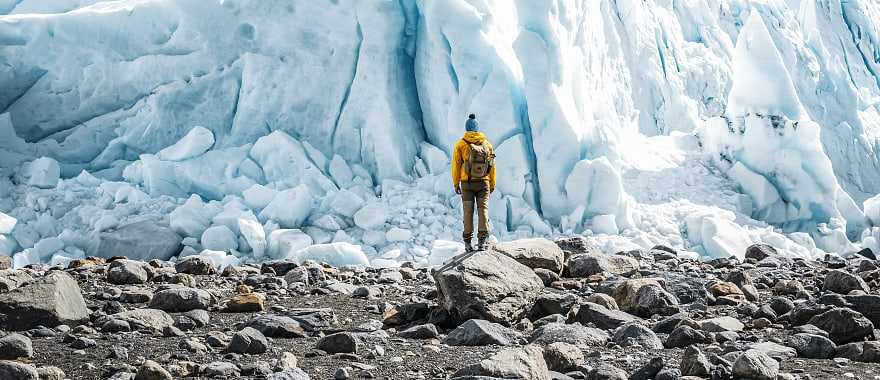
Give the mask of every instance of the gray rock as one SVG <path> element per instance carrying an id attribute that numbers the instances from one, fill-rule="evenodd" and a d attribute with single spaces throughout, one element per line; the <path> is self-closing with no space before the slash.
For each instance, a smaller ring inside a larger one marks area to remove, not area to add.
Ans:
<path id="1" fill-rule="evenodd" d="M 181 249 L 181 237 L 169 228 L 161 226 L 151 221 L 142 221 L 125 225 L 113 230 L 102 232 L 99 235 L 96 250 L 96 256 L 107 258 L 120 255 L 126 256 L 130 259 L 145 261 L 153 259 L 168 260 L 179 253 Z"/>
<path id="2" fill-rule="evenodd" d="M 12 333 L 0 338 L 0 359 L 7 360 L 11 360 L 19 358 L 29 358 L 33 356 L 33 348 L 31 339 L 23 335 L 15 333 Z"/>
<path id="3" fill-rule="evenodd" d="M 119 302 L 126 303 L 148 303 L 152 299 L 153 295 L 152 291 L 144 289 L 135 289 L 131 290 L 125 291 L 119 296 Z"/>
<path id="4" fill-rule="evenodd" d="M 653 357 L 650 361 L 630 375 L 629 380 L 653 380 L 658 373 L 663 369 L 665 365 L 665 360 L 661 357 Z"/>
<path id="5" fill-rule="evenodd" d="M 693 346 L 687 346 L 682 356 L 680 364 L 680 370 L 682 375 L 686 376 L 709 377 L 712 368 L 711 364 L 706 357 L 697 347 L 692 345 Z"/>
<path id="6" fill-rule="evenodd" d="M 48 366 L 46 367 L 41 367 L 37 369 L 40 380 L 62 380 L 66 379 L 66 375 L 60 368 L 52 366 Z"/>
<path id="7" fill-rule="evenodd" d="M 587 277 L 595 274 L 599 274 L 603 273 L 615 275 L 622 275 L 634 272 L 638 270 L 640 266 L 638 260 L 630 257 L 618 255 L 607 255 L 599 253 L 586 253 L 573 256 L 569 258 L 567 265 L 568 272 L 571 277 Z"/>
<path id="8" fill-rule="evenodd" d="M 652 330 L 638 323 L 631 323 L 620 327 L 614 332 L 613 339 L 614 342 L 623 347 L 638 345 L 646 349 L 657 350 L 663 350 L 663 343 Z"/>
<path id="9" fill-rule="evenodd" d="M 24 271 L 18 270 L 4 269 L 6 270 L 0 270 L 0 293 L 5 293 L 33 280 L 31 276 Z"/>
<path id="10" fill-rule="evenodd" d="M 602 347 L 609 341 L 609 336 L 605 331 L 595 328 L 584 326 L 578 323 L 571 324 L 557 323 L 551 323 L 538 328 L 531 334 L 530 343 L 545 345 L 560 342 L 571 344 L 580 347 Z"/>
<path id="11" fill-rule="evenodd" d="M 775 343 L 775 342 L 769 341 L 751 344 L 748 348 L 760 351 L 776 359 L 792 359 L 797 357 L 797 351 L 793 348 Z"/>
<path id="12" fill-rule="evenodd" d="M 841 294 L 847 294 L 851 291 L 856 290 L 860 290 L 867 293 L 871 291 L 868 286 L 862 278 L 858 276 L 842 270 L 832 270 L 826 275 L 823 286 L 823 291 L 829 291 Z"/>
<path id="13" fill-rule="evenodd" d="M 29 380 L 39 380 L 39 375 L 37 371 L 33 366 L 11 361 L 0 360 L 0 379 Z"/>
<path id="14" fill-rule="evenodd" d="M 175 269 L 177 273 L 182 273 L 194 275 L 206 275 L 215 274 L 216 270 L 212 262 L 205 257 L 199 256 L 189 256 L 182 259 L 175 264 Z"/>
<path id="15" fill-rule="evenodd" d="M 131 331 L 131 325 L 127 321 L 119 319 L 110 319 L 101 325 L 101 332 L 108 333 L 127 332 Z"/>
<path id="16" fill-rule="evenodd" d="M 56 271 L 25 285 L 5 293 L 0 293 L 0 329 L 18 331 L 30 329 L 41 325 L 51 327 L 57 326 L 62 324 L 74 326 L 87 322 L 90 314 L 76 280 L 66 273 Z"/>
<path id="17" fill-rule="evenodd" d="M 667 367 L 660 371 L 654 378 L 654 380 L 681 380 L 682 375 L 679 369 L 671 368 Z M 695 379 L 688 379 L 691 380 L 697 380 Z"/>
<path id="18" fill-rule="evenodd" d="M 801 333 L 790 336 L 787 340 L 786 344 L 795 349 L 800 357 L 815 359 L 827 359 L 831 358 L 835 355 L 837 348 L 835 344 L 828 338 L 818 335 Z"/>
<path id="19" fill-rule="evenodd" d="M 535 274 L 539 277 L 545 286 L 550 286 L 553 282 L 561 280 L 561 277 L 557 273 L 547 269 L 542 268 L 534 269 Z"/>
<path id="20" fill-rule="evenodd" d="M 432 339 L 438 337 L 439 333 L 435 325 L 430 323 L 426 324 L 414 326 L 402 331 L 398 334 L 400 337 L 410 339 Z"/>
<path id="21" fill-rule="evenodd" d="M 149 278 L 149 274 L 145 267 L 145 263 L 138 261 L 121 259 L 111 262 L 106 278 L 108 282 L 119 285 L 138 284 L 143 284 L 147 282 Z"/>
<path id="22" fill-rule="evenodd" d="M 266 380 L 310 380 L 309 375 L 299 368 L 291 368 L 280 371 L 267 376 Z"/>
<path id="23" fill-rule="evenodd" d="M 556 342 L 548 345 L 544 348 L 543 354 L 545 362 L 550 370 L 564 372 L 575 369 L 579 365 L 584 362 L 585 358 L 581 349 L 574 345 L 563 342 Z"/>
<path id="24" fill-rule="evenodd" d="M 472 253 L 466 253 L 452 259 L 441 268 L 432 272 L 438 288 L 438 302 L 450 315 L 459 320 L 476 319 L 484 319 L 489 321 L 512 324 L 524 317 L 531 308 L 540 292 L 544 287 L 542 282 L 532 270 L 507 256 L 493 251 L 481 251 Z"/>
<path id="25" fill-rule="evenodd" d="M 602 329 L 615 329 L 624 324 L 632 322 L 639 321 L 640 319 L 632 315 L 622 311 L 616 310 L 611 310 L 597 304 L 587 302 L 581 305 L 574 317 L 573 321 L 579 322 L 584 325 L 591 323 Z"/>
<path id="26" fill-rule="evenodd" d="M 856 342 L 838 346 L 836 350 L 836 357 L 844 358 L 859 362 L 870 363 L 880 363 L 880 342 L 874 341 L 869 341 L 867 342 Z"/>
<path id="27" fill-rule="evenodd" d="M 245 324 L 248 326 L 258 330 L 267 337 L 276 338 L 298 338 L 305 337 L 306 333 L 299 323 L 290 317 L 269 314 L 256 317 Z"/>
<path id="28" fill-rule="evenodd" d="M 656 314 L 663 315 L 671 315 L 679 312 L 679 301 L 675 296 L 663 289 L 659 284 L 648 283 L 638 287 L 633 299 L 624 298 L 622 302 L 618 301 L 619 307 L 624 311 L 642 317 L 649 317 Z M 631 280 L 626 283 L 632 282 L 636 280 Z"/>
<path id="29" fill-rule="evenodd" d="M 316 348 L 329 353 L 356 353 L 359 351 L 362 344 L 359 338 L 352 334 L 347 332 L 340 332 L 323 337 L 316 343 Z"/>
<path id="30" fill-rule="evenodd" d="M 733 366 L 733 374 L 735 378 L 757 380 L 776 380 L 779 373 L 779 364 L 772 358 L 764 353 L 757 350 L 748 350 L 738 357 Z"/>
<path id="31" fill-rule="evenodd" d="M 602 293 L 595 293 L 590 295 L 585 298 L 586 301 L 600 305 L 610 310 L 619 310 L 619 306 L 617 304 L 614 298 L 609 295 Z"/>
<path id="32" fill-rule="evenodd" d="M 628 376 L 626 371 L 609 364 L 602 364 L 595 368 L 594 368 L 587 374 L 586 379 L 589 380 L 628 380 Z"/>
<path id="33" fill-rule="evenodd" d="M 520 333 L 514 330 L 505 327 L 499 324 L 490 322 L 485 320 L 471 319 L 462 324 L 448 334 L 443 343 L 452 346 L 473 346 L 496 345 L 508 346 L 517 344 L 524 339 Z"/>
<path id="34" fill-rule="evenodd" d="M 83 349 L 95 347 L 97 346 L 97 342 L 92 339 L 84 337 L 77 337 L 71 342 L 70 346 L 71 348 L 78 349 L 82 350 Z"/>
<path id="35" fill-rule="evenodd" d="M 478 363 L 465 367 L 453 374 L 453 377 L 470 376 L 484 376 L 497 378 L 512 379 L 551 380 L 550 374 L 543 356 L 543 350 L 539 347 L 531 345 L 521 348 L 512 348 L 503 350 Z"/>
<path id="36" fill-rule="evenodd" d="M 212 377 L 235 378 L 239 377 L 241 373 L 239 367 L 232 363 L 223 361 L 216 361 L 208 364 L 202 369 L 201 374 L 207 377 Z"/>
<path id="37" fill-rule="evenodd" d="M 542 238 L 534 238 L 498 243 L 492 248 L 514 259 L 518 262 L 533 269 L 547 269 L 554 273 L 558 273 L 562 272 L 564 261 L 564 254 L 557 244 L 549 240 Z"/>
<path id="38" fill-rule="evenodd" d="M 700 326 L 703 331 L 719 333 L 728 331 L 737 332 L 741 331 L 746 327 L 743 323 L 733 317 L 725 316 L 699 321 Z"/>
<path id="39" fill-rule="evenodd" d="M 134 379 L 137 380 L 172 380 L 173 378 L 171 374 L 159 364 L 155 362 L 150 360 L 146 360 L 141 366 L 138 371 Z"/>
<path id="40" fill-rule="evenodd" d="M 865 337 L 873 335 L 874 326 L 872 322 L 857 312 L 846 308 L 835 308 L 812 318 L 809 323 L 829 333 L 829 337 L 835 344 L 844 344 L 856 341 L 861 340 Z"/>
<path id="41" fill-rule="evenodd" d="M 213 298 L 209 292 L 200 289 L 184 287 L 179 287 L 160 291 L 154 295 L 149 305 L 152 308 L 162 310 L 168 312 L 185 312 L 197 309 L 208 309 L 213 303 Z"/>
<path id="42" fill-rule="evenodd" d="M 226 352 L 252 354 L 260 354 L 266 352 L 268 349 L 268 341 L 264 335 L 259 331 L 250 327 L 246 327 L 233 335 L 231 340 L 226 349 Z"/>
<path id="43" fill-rule="evenodd" d="M 111 315 L 112 318 L 127 322 L 133 328 L 137 330 L 162 331 L 166 328 L 174 325 L 174 321 L 172 317 L 163 311 L 156 309 L 135 309 Z"/>
<path id="44" fill-rule="evenodd" d="M 196 309 L 184 313 L 183 316 L 188 318 L 195 322 L 197 327 L 204 327 L 208 325 L 210 321 L 210 315 L 207 310 L 201 309 Z"/>

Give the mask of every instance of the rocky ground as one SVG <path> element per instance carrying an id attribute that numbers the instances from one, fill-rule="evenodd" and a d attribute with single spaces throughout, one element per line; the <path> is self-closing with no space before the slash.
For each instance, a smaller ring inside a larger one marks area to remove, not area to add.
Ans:
<path id="1" fill-rule="evenodd" d="M 745 264 L 731 258 L 703 263 L 680 258 L 669 248 L 611 254 L 601 253 L 579 238 L 557 240 L 533 239 L 499 244 L 489 251 L 460 255 L 442 268 L 363 269 L 335 268 L 318 263 L 268 262 L 258 266 L 230 267 L 219 273 L 206 258 L 191 257 L 176 264 L 134 261 L 123 258 L 78 260 L 63 268 L 38 267 L 0 272 L 0 379 L 161 379 L 184 378 L 267 379 L 658 379 L 880 379 L 880 343 L 874 327 L 880 320 L 880 271 L 870 251 L 849 260 L 797 261 L 778 256 L 769 246 L 750 246 Z"/>

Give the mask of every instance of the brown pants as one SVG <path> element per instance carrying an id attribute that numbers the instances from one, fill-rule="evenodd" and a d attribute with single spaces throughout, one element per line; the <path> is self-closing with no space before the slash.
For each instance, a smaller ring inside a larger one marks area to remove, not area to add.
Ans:
<path id="1" fill-rule="evenodd" d="M 460 182 L 463 210 L 463 222 L 464 226 L 463 237 L 467 242 L 472 238 L 474 230 L 473 220 L 474 208 L 476 202 L 478 221 L 478 231 L 480 236 L 484 238 L 489 234 L 489 221 L 488 206 L 490 193 L 488 181 L 477 181 L 473 182 Z"/>

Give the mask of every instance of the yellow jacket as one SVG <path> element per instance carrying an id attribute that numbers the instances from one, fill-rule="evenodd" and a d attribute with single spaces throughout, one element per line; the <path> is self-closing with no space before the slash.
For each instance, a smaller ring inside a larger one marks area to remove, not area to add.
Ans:
<path id="1" fill-rule="evenodd" d="M 493 147 L 487 140 L 485 135 L 480 132 L 466 132 L 461 140 L 457 142 L 454 149 L 451 170 L 453 185 L 457 187 L 460 182 L 471 180 L 464 169 L 464 162 L 468 160 L 469 149 L 468 144 L 486 145 L 490 151 L 494 151 Z M 487 177 L 473 179 L 486 179 L 489 181 L 490 189 L 494 190 L 496 183 L 496 169 L 493 164 Z"/>

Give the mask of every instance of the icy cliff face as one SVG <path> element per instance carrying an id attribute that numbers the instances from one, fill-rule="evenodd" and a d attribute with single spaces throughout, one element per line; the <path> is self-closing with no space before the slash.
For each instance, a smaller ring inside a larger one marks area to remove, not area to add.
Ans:
<path id="1" fill-rule="evenodd" d="M 202 251 L 205 228 L 225 225 L 241 243 L 225 251 L 243 257 L 257 256 L 248 240 L 283 230 L 300 231 L 311 243 L 352 242 L 362 244 L 371 260 L 424 259 L 436 241 L 457 236 L 456 201 L 448 176 L 449 153 L 468 113 L 475 113 L 499 155 L 499 191 L 493 195 L 492 220 L 499 238 L 522 235 L 584 232 L 607 236 L 600 241 L 621 249 L 617 234 L 642 247 L 662 243 L 707 256 L 735 254 L 741 245 L 762 240 L 806 256 L 816 252 L 812 240 L 778 234 L 802 231 L 820 237 L 845 228 L 854 241 L 869 224 L 857 203 L 880 192 L 880 109 L 880 54 L 877 42 L 880 5 L 871 1 L 781 0 L 593 1 L 515 0 L 390 1 L 158 0 L 0 0 L 0 37 L 0 196 L 0 211 L 18 218 L 17 233 L 5 234 L 7 254 L 29 249 L 68 230 L 62 246 L 43 244 L 42 261 L 65 249 L 69 258 L 90 251 L 86 243 L 100 232 L 142 217 L 176 227 L 190 253 Z M 54 158 L 63 181 L 51 187 L 53 166 L 39 157 Z M 157 212 L 168 207 L 190 211 L 170 215 Z M 839 244 L 819 247 L 831 251 L 844 251 Z M 45 189 L 28 193 L 28 182 Z M 64 197 L 63 209 L 49 200 Z M 703 161 L 722 171 L 706 170 Z"/>

